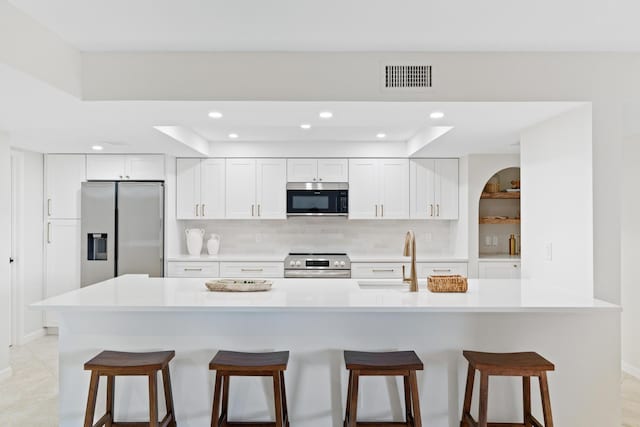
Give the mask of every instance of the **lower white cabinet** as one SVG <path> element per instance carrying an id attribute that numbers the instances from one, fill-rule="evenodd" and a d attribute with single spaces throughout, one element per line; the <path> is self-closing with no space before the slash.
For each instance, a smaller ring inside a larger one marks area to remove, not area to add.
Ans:
<path id="1" fill-rule="evenodd" d="M 180 261 L 168 261 L 168 269 L 167 277 L 193 277 L 216 278 L 220 276 L 219 271 L 219 263 L 211 261 L 188 261 L 184 262 Z"/>
<path id="2" fill-rule="evenodd" d="M 479 261 L 479 279 L 517 279 L 521 277 L 521 265 L 520 261 Z"/>
<path id="3" fill-rule="evenodd" d="M 254 278 L 258 277 L 262 278 L 265 277 L 280 278 L 284 277 L 284 263 L 280 262 L 220 262 L 220 277 L 227 277 Z"/>
<path id="4" fill-rule="evenodd" d="M 80 220 L 48 220 L 45 226 L 45 249 L 46 253 L 45 292 L 45 297 L 48 298 L 72 291 L 80 288 L 81 278 L 80 272 L 81 266 L 81 256 L 80 243 L 81 233 Z M 57 316 L 51 312 L 45 312 L 45 327 L 57 327 Z"/>
<path id="5" fill-rule="evenodd" d="M 410 274 L 410 262 L 404 263 L 351 263 L 352 273 L 352 278 L 358 279 L 363 278 L 372 279 L 376 278 L 383 279 L 402 279 L 402 266 L 405 265 L 405 274 L 408 278 Z M 416 264 L 418 278 L 423 279 L 433 275 L 467 275 L 467 263 L 460 262 L 448 263 L 423 263 Z"/>

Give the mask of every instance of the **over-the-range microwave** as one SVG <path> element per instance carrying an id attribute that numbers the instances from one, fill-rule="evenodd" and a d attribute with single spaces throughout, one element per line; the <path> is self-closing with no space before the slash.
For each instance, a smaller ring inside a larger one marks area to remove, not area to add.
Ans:
<path id="1" fill-rule="evenodd" d="M 287 183 L 287 216 L 348 216 L 348 183 Z"/>

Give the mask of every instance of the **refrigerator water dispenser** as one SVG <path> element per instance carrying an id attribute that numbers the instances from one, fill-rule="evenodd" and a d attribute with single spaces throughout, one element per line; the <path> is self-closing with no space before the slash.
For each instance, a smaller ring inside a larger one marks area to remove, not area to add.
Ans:
<path id="1" fill-rule="evenodd" d="M 87 260 L 92 261 L 108 261 L 107 250 L 107 241 L 108 243 L 107 233 L 89 233 L 87 237 L 88 239 L 87 245 L 88 251 Z"/>

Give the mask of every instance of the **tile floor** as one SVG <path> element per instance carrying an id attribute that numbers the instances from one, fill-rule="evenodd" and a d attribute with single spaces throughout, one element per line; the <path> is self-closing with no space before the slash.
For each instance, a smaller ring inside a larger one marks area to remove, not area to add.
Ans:
<path id="1" fill-rule="evenodd" d="M 12 377 L 0 382 L 0 427 L 57 427 L 57 336 L 47 336 L 20 347 L 11 348 L 11 362 L 14 373 Z M 640 380 L 624 374 L 621 388 L 622 398 L 622 411 L 623 427 L 640 427 Z"/>

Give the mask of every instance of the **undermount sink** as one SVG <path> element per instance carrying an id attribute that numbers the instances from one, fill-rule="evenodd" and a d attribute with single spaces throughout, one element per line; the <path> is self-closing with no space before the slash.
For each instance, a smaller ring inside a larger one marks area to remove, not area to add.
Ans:
<path id="1" fill-rule="evenodd" d="M 376 280 L 365 280 L 361 281 L 357 281 L 360 289 L 366 290 L 394 290 L 403 291 L 409 289 L 409 285 L 401 280 L 390 280 L 386 281 Z"/>

